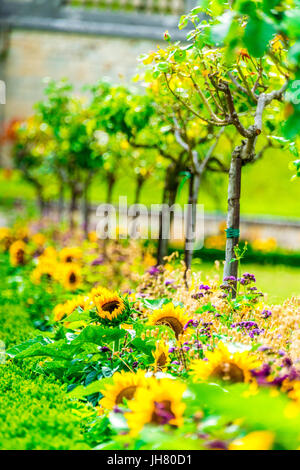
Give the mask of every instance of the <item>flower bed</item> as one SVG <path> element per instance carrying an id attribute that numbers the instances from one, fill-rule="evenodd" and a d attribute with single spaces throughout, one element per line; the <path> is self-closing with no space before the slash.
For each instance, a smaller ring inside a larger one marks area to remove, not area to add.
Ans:
<path id="1" fill-rule="evenodd" d="M 56 379 L 67 388 L 66 399 L 70 398 L 74 408 L 78 407 L 82 429 L 82 444 L 73 443 L 73 447 L 111 449 L 292 449 L 299 447 L 300 402 L 299 397 L 299 302 L 296 298 L 288 300 L 282 305 L 268 305 L 255 285 L 255 276 L 245 272 L 238 280 L 238 294 L 235 300 L 231 296 L 230 284 L 220 286 L 215 280 L 202 279 L 201 274 L 192 272 L 184 279 L 184 270 L 174 253 L 163 267 L 156 267 L 150 254 L 137 244 L 133 245 L 98 242 L 91 233 L 88 241 L 80 241 L 80 234 L 70 240 L 67 232 L 55 238 L 54 233 L 34 233 L 33 227 L 22 231 L 16 226 L 2 237 L 1 271 L 4 280 L 1 298 L 12 313 L 16 304 L 25 309 L 38 329 L 31 330 L 7 349 L 8 362 L 3 368 L 22 366 L 27 384 Z M 56 448 L 66 448 L 70 445 L 57 442 Z M 263 413 L 267 406 L 273 413 Z M 20 424 L 27 430 L 27 423 Z"/>

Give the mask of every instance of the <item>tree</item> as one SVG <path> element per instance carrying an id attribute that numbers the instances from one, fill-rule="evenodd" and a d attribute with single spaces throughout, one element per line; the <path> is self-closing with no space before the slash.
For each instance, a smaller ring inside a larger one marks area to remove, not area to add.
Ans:
<path id="1" fill-rule="evenodd" d="M 288 85 L 288 75 L 278 64 L 276 60 L 271 60 L 270 56 L 252 57 L 246 49 L 239 49 L 228 57 L 228 49 L 222 43 L 228 27 L 232 26 L 237 37 L 247 26 L 247 17 L 241 16 L 231 23 L 232 15 L 228 5 L 221 18 L 213 16 L 211 9 L 196 8 L 189 16 L 182 18 L 181 24 L 185 24 L 189 19 L 195 24 L 195 29 L 187 35 L 191 43 L 187 46 L 179 43 L 170 44 L 166 51 L 152 53 L 152 59 L 155 63 L 154 74 L 164 80 L 172 93 L 183 107 L 207 124 L 221 128 L 233 127 L 242 140 L 233 150 L 229 171 L 228 194 L 227 237 L 224 276 L 225 281 L 230 275 L 237 279 L 237 260 L 235 260 L 235 248 L 239 240 L 240 196 L 242 166 L 254 161 L 257 157 L 257 137 L 266 130 L 263 124 L 266 119 L 266 111 L 269 106 L 268 121 L 272 120 L 272 116 L 278 113 L 277 106 L 282 100 Z M 207 16 L 199 25 L 197 14 L 201 12 Z M 272 50 L 274 38 L 271 34 L 268 40 Z M 177 77 L 181 78 L 181 87 L 176 86 Z M 234 285 L 232 294 L 236 294 Z M 219 2 L 211 2 L 215 5 Z"/>

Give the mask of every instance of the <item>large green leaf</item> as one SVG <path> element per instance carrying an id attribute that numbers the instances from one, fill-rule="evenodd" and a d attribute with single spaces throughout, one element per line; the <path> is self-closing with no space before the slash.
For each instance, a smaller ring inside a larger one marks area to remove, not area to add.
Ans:
<path id="1" fill-rule="evenodd" d="M 127 335 L 125 329 L 115 328 L 105 328 L 100 326 L 96 326 L 90 325 L 85 328 L 78 336 L 73 342 L 75 344 L 88 342 L 93 343 L 99 345 L 103 345 L 110 342 L 119 340 Z"/>

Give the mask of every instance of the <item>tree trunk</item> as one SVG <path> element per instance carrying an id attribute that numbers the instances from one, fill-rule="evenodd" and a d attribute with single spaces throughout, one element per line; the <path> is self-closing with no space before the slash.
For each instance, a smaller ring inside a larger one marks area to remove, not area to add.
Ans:
<path id="1" fill-rule="evenodd" d="M 135 196 L 134 200 L 134 204 L 138 204 L 140 201 L 140 197 L 142 188 L 145 182 L 145 179 L 140 175 L 139 175 L 136 180 Z"/>
<path id="2" fill-rule="evenodd" d="M 75 227 L 75 211 L 77 210 L 78 206 L 78 199 L 80 195 L 80 189 L 77 183 L 73 183 L 71 186 L 71 197 L 69 209 L 69 222 L 70 230 L 73 231 Z"/>
<path id="3" fill-rule="evenodd" d="M 63 218 L 64 204 L 64 181 L 62 180 L 60 180 L 59 185 L 59 190 L 58 209 L 58 218 L 61 223 Z"/>
<path id="4" fill-rule="evenodd" d="M 89 175 L 85 182 L 83 190 L 82 212 L 83 225 L 84 233 L 86 238 L 88 237 L 90 222 L 90 212 L 89 195 L 89 191 L 91 180 L 91 175 Z"/>
<path id="5" fill-rule="evenodd" d="M 41 185 L 39 185 L 36 181 L 35 185 L 37 201 L 37 205 L 40 211 L 41 216 L 43 216 L 45 213 L 45 206 L 46 208 L 45 200 L 43 194 L 43 190 Z"/>
<path id="6" fill-rule="evenodd" d="M 106 202 L 107 204 L 111 204 L 112 202 L 112 198 L 113 190 L 116 180 L 115 175 L 111 173 L 112 174 L 108 174 L 107 179 L 107 193 Z"/>
<path id="7" fill-rule="evenodd" d="M 236 245 L 238 245 L 239 240 L 240 216 L 240 204 L 241 182 L 242 160 L 239 152 L 234 152 L 232 156 L 229 173 L 228 190 L 228 201 L 227 224 L 227 230 L 226 247 L 224 273 L 224 277 L 233 276 L 237 279 L 238 273 L 238 261 L 230 261 L 235 258 L 235 254 L 234 249 Z M 233 299 L 236 295 L 236 281 L 230 284 L 233 285 L 232 292 Z"/>
<path id="8" fill-rule="evenodd" d="M 166 213 L 163 207 L 159 215 L 159 235 L 157 257 L 157 265 L 162 265 L 164 262 L 164 258 L 168 255 L 168 250 L 170 230 L 173 222 L 174 216 L 173 212 L 169 213 L 169 209 L 175 204 L 178 186 L 177 174 L 169 173 L 164 190 L 163 197 L 162 205 L 168 204 L 168 207 Z M 165 225 L 169 219 L 169 224 L 167 233 L 163 233 Z"/>
<path id="9" fill-rule="evenodd" d="M 192 173 L 189 182 L 189 194 L 188 205 L 187 220 L 185 242 L 185 255 L 184 253 L 185 261 L 185 272 L 184 277 L 187 286 L 187 273 L 191 268 L 195 240 L 196 238 L 196 232 L 197 210 L 197 206 L 201 177 L 198 173 Z"/>

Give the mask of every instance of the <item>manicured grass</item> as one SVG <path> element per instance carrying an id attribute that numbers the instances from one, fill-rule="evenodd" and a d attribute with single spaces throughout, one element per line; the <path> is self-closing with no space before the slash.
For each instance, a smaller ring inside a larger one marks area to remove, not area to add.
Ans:
<path id="1" fill-rule="evenodd" d="M 278 150 L 271 149 L 265 153 L 264 158 L 252 165 L 248 165 L 243 169 L 242 186 L 241 211 L 243 215 L 266 215 L 288 217 L 300 217 L 299 205 L 300 191 L 300 185 L 298 180 L 291 182 L 292 171 L 288 168 L 291 158 L 288 154 Z M 227 175 L 214 175 L 210 174 L 203 183 L 199 196 L 199 203 L 204 204 L 206 211 L 217 211 L 226 212 L 227 202 Z M 34 199 L 34 192 L 31 186 L 22 180 L 17 173 L 9 180 L 5 179 L 0 172 L 0 179 L 2 194 L 1 202 L 13 200 L 17 197 L 28 199 Z M 160 203 L 163 183 L 152 179 L 147 182 L 142 191 L 141 201 L 147 205 Z M 134 183 L 129 176 L 124 175 L 118 179 L 113 196 L 114 202 L 118 202 L 119 195 L 127 195 L 129 204 L 133 202 L 134 194 Z M 105 184 L 98 176 L 94 181 L 91 191 L 91 198 L 93 202 L 101 202 L 105 200 L 106 190 Z M 47 193 L 53 197 L 56 192 L 54 181 L 50 177 Z M 180 193 L 179 202 L 186 203 L 186 187 Z"/>
<path id="2" fill-rule="evenodd" d="M 256 275 L 257 286 L 262 292 L 267 294 L 266 301 L 272 304 L 277 304 L 282 302 L 292 296 L 300 297 L 300 268 L 296 268 L 279 265 L 275 266 L 267 265 L 245 264 L 247 265 L 242 265 L 242 272 L 250 272 Z M 221 264 L 218 270 L 212 263 L 202 262 L 199 260 L 194 260 L 194 269 L 196 269 L 203 272 L 204 279 L 207 277 L 217 276 L 219 280 L 222 275 L 222 266 Z"/>

